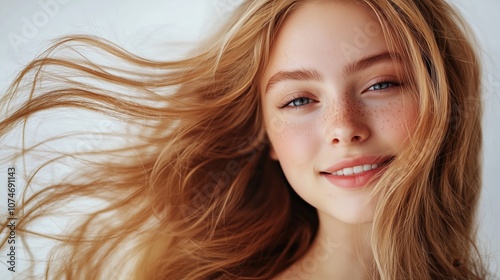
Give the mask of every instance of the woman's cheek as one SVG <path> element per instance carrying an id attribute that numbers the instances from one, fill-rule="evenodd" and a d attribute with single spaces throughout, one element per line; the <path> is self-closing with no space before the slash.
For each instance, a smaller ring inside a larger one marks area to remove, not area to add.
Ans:
<path id="1" fill-rule="evenodd" d="M 269 136 L 273 147 L 282 165 L 291 165 L 289 164 L 298 165 L 306 163 L 308 159 L 312 157 L 314 153 L 314 148 L 318 147 L 317 138 L 315 130 L 315 125 L 311 124 L 312 120 L 291 119 L 283 117 L 271 118 L 270 125 L 268 131 Z"/>
<path id="2" fill-rule="evenodd" d="M 378 110 L 373 115 L 378 115 L 376 123 L 378 127 L 377 131 L 395 145 L 403 144 L 410 135 L 417 117 L 416 103 L 408 99 L 390 102 L 383 110 Z"/>

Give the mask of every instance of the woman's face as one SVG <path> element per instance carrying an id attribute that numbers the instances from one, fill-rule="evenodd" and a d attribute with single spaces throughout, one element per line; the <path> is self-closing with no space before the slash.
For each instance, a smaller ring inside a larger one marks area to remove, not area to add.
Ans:
<path id="1" fill-rule="evenodd" d="M 417 106 L 413 98 L 404 90 L 405 86 L 397 72 L 402 66 L 402 62 L 390 55 L 381 27 L 373 13 L 365 6 L 349 1 L 320 1 L 305 4 L 289 15 L 280 29 L 271 50 L 270 60 L 260 84 L 265 125 L 272 146 L 271 157 L 279 162 L 290 184 L 303 199 L 318 209 L 319 216 L 326 215 L 347 223 L 371 222 L 373 215 L 374 201 L 370 201 L 370 195 L 375 182 L 391 159 L 396 156 L 408 135 L 416 116 Z"/>

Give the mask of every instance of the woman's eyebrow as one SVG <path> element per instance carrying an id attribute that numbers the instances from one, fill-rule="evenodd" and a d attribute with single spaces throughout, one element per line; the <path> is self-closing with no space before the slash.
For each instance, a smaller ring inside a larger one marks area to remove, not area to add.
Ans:
<path id="1" fill-rule="evenodd" d="M 308 69 L 297 69 L 299 70 L 284 71 L 280 71 L 273 75 L 269 80 L 266 86 L 265 92 L 267 93 L 274 85 L 287 80 L 313 80 L 321 82 L 323 80 L 320 74 L 316 70 Z"/>
<path id="2" fill-rule="evenodd" d="M 273 75 L 269 80 L 267 84 L 265 89 L 265 93 L 269 92 L 273 86 L 281 82 L 288 80 L 294 80 L 303 81 L 312 80 L 321 82 L 323 79 L 320 73 L 313 69 L 297 69 L 299 70 L 280 71 Z M 384 53 L 375 54 L 358 60 L 354 62 L 350 63 L 343 67 L 342 72 L 344 76 L 348 76 L 354 73 L 379 63 L 391 62 L 395 60 L 400 62 L 400 57 L 397 53 L 383 52 Z"/>
<path id="3" fill-rule="evenodd" d="M 381 63 L 386 63 L 395 61 L 397 62 L 401 61 L 401 56 L 396 53 L 391 53 L 386 51 L 382 53 L 372 55 L 358 60 L 354 62 L 350 63 L 343 67 L 342 72 L 344 76 L 348 76 L 354 73 L 370 67 L 376 64 Z"/>

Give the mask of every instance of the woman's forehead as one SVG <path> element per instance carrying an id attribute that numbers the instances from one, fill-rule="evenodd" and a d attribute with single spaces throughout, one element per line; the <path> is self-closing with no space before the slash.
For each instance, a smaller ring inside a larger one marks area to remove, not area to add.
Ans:
<path id="1" fill-rule="evenodd" d="M 376 17 L 369 7 L 354 2 L 338 1 L 315 1 L 302 5 L 289 15 L 279 30 L 271 48 L 268 66 L 262 80 L 268 79 L 275 72 L 285 68 L 295 69 L 300 68 L 330 68 L 334 66 L 341 67 L 370 55 L 388 52 L 388 48 L 380 25 Z"/>

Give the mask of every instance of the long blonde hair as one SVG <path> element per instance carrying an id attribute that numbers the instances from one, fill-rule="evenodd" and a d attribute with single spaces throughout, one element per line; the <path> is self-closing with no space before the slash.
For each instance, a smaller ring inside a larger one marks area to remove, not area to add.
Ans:
<path id="1" fill-rule="evenodd" d="M 120 269 L 133 279 L 270 279 L 305 254 L 316 234 L 318 221 L 315 209 L 303 201 L 289 186 L 278 164 L 268 157 L 268 144 L 260 110 L 259 80 L 266 66 L 274 36 L 287 15 L 306 1 L 288 0 L 245 1 L 236 11 L 224 28 L 188 58 L 176 61 L 152 61 L 133 55 L 102 39 L 85 36 L 64 38 L 23 70 L 0 103 L 3 107 L 26 91 L 30 97 L 0 122 L 0 132 L 3 136 L 24 120 L 38 112 L 55 108 L 80 108 L 112 116 L 140 129 L 130 145 L 116 149 L 58 156 L 46 163 L 66 157 L 83 157 L 88 167 L 74 176 L 79 180 L 61 182 L 47 187 L 26 198 L 19 213 L 18 231 L 22 234 L 32 233 L 27 226 L 48 215 L 61 203 L 80 197 L 96 197 L 107 202 L 104 207 L 89 214 L 69 234 L 53 237 L 61 243 L 51 255 L 45 277 L 59 279 L 107 279 Z M 419 103 L 419 116 L 409 146 L 392 164 L 375 189 L 380 198 L 374 220 L 373 244 L 377 279 L 482 279 L 486 277 L 483 265 L 475 249 L 475 216 L 481 184 L 480 176 L 481 126 L 480 68 L 466 25 L 447 3 L 433 0 L 365 0 L 380 20 L 389 47 L 399 52 L 405 64 L 404 74 Z M 87 60 L 70 59 L 57 56 L 58 49 L 80 45 L 116 57 L 130 67 L 104 67 Z M 66 76 L 82 77 L 117 87 L 111 90 L 84 82 L 72 80 Z M 102 156 L 110 153 L 122 156 L 128 160 L 105 160 Z M 39 84 L 48 78 L 59 81 L 49 89 Z M 24 150 L 16 156 L 25 156 L 31 150 Z M 61 78 L 57 71 L 71 73 Z"/>

